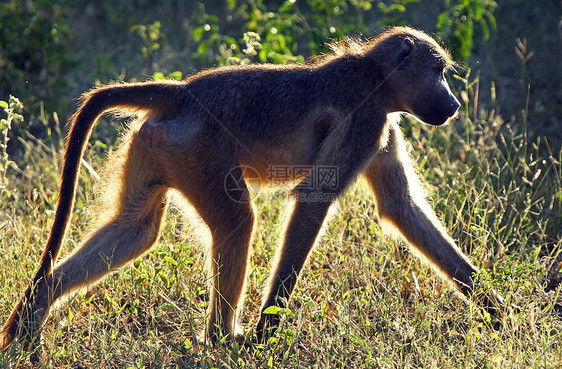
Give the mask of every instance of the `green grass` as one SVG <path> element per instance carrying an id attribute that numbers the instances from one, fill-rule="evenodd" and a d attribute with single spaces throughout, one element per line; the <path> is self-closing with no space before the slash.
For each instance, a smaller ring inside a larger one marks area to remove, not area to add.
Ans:
<path id="1" fill-rule="evenodd" d="M 328 367 L 351 368 L 374 367 L 558 367 L 562 362 L 562 327 L 560 287 L 554 289 L 562 274 L 562 190 L 561 151 L 544 137 L 528 138 L 525 131 L 517 131 L 489 112 L 474 116 L 469 106 L 457 121 L 444 127 L 430 127 L 405 119 L 402 124 L 420 173 L 426 181 L 438 215 L 472 261 L 485 272 L 485 277 L 510 303 L 521 307 L 520 313 L 511 311 L 498 324 L 484 317 L 479 309 L 454 293 L 453 288 L 411 253 L 401 240 L 382 234 L 371 194 L 360 183 L 350 189 L 340 202 L 340 210 L 331 220 L 321 243 L 314 249 L 293 296 L 280 331 L 267 345 L 248 347 L 220 345 L 215 348 L 197 344 L 194 337 L 205 327 L 207 278 L 203 271 L 202 247 L 179 211 L 172 209 L 159 242 L 149 254 L 52 312 L 43 330 L 43 361 L 44 366 L 158 368 L 181 367 L 286 367 L 291 368 Z M 25 146 L 25 156 L 3 174 L 5 181 L 0 204 L 0 319 L 4 320 L 29 282 L 39 260 L 54 214 L 62 153 L 60 132 L 49 132 L 45 139 L 18 137 Z M 280 193 L 258 197 L 258 226 L 242 322 L 251 333 L 258 317 L 261 289 L 267 279 L 269 264 L 280 234 L 285 198 Z M 96 181 L 89 171 L 83 170 L 75 213 L 64 252 L 69 252 L 88 229 Z M 111 146 L 96 140 L 84 159 L 98 169 Z M 0 354 L 2 367 L 10 360 L 15 366 L 28 364 L 16 345 Z"/>
<path id="2" fill-rule="evenodd" d="M 496 15 L 498 28 L 486 44 L 475 34 L 478 44 L 468 62 L 477 78 L 466 76 L 455 82 L 464 105 L 460 119 L 444 127 L 430 127 L 408 120 L 401 122 L 415 160 L 440 219 L 490 284 L 521 311 L 508 313 L 501 322 L 490 321 L 410 252 L 403 242 L 382 232 L 372 196 L 361 182 L 348 191 L 304 269 L 279 333 L 266 345 L 249 348 L 223 345 L 213 348 L 196 344 L 195 337 L 204 327 L 207 298 L 207 278 L 203 272 L 203 247 L 177 209 L 171 209 L 161 238 L 150 253 L 52 312 L 43 329 L 42 367 L 157 368 L 192 367 L 330 368 L 478 367 L 482 368 L 562 367 L 562 167 L 556 78 L 556 54 L 540 50 L 555 50 L 560 37 L 551 25 L 557 23 L 556 5 L 517 1 L 499 3 Z M 311 43 L 317 51 L 332 25 L 345 34 L 357 33 L 357 23 L 329 15 L 333 7 L 314 1 L 305 2 L 325 9 L 325 17 L 298 2 L 299 13 L 281 11 L 275 5 L 243 9 L 247 2 L 199 3 L 164 2 L 159 6 L 123 1 L 105 1 L 86 9 L 80 3 L 27 1 L 25 14 L 8 8 L 2 18 L 8 41 L 4 69 L 4 94 L 14 93 L 14 86 L 22 88 L 25 121 L 9 129 L 8 121 L 19 117 L 0 103 L 0 159 L 0 325 L 5 320 L 30 281 L 40 259 L 54 216 L 64 144 L 55 108 L 62 118 L 70 115 L 70 102 L 96 81 L 145 80 L 151 69 L 165 75 L 178 69 L 188 73 L 226 61 L 230 54 L 250 60 L 252 56 L 226 46 L 234 39 L 243 49 L 243 34 L 248 31 L 261 33 L 262 43 L 271 49 L 280 40 L 267 31 L 274 26 L 278 35 L 295 38 L 298 49 L 285 49 L 307 57 Z M 242 321 L 251 335 L 258 318 L 260 296 L 280 234 L 286 198 L 280 193 L 258 197 L 259 218 Z M 82 170 L 75 213 L 62 255 L 70 253 L 87 231 L 96 199 L 97 181 L 91 171 Z M 98 170 L 115 145 L 117 123 L 104 121 L 97 125 L 84 160 Z M 456 2 L 425 1 L 408 5 L 407 13 L 395 19 L 433 33 L 437 13 Z M 163 47 L 141 54 L 141 47 L 152 47 L 131 25 L 154 25 L 162 19 L 157 42 Z M 27 355 L 13 346 L 0 354 L 0 367 L 28 367 Z M 376 8 L 365 19 L 370 36 L 393 14 L 376 13 Z M 38 65 L 21 64 L 21 50 L 37 50 Z M 523 61 L 513 49 L 517 37 L 526 42 L 523 56 L 535 55 Z M 302 16 L 308 29 L 292 25 Z M 211 28 L 197 41 L 197 29 Z M 103 37 L 90 37 L 103 28 Z M 447 45 L 453 50 L 460 45 L 453 42 Z"/>

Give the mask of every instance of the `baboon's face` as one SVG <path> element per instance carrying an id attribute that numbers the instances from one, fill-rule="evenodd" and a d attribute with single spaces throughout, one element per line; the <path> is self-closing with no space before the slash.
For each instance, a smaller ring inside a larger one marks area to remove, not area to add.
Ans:
<path id="1" fill-rule="evenodd" d="M 456 114 L 460 104 L 451 91 L 445 77 L 448 57 L 444 51 L 436 45 L 429 44 L 422 41 L 403 40 L 398 52 L 398 66 L 394 66 L 393 76 L 391 80 L 391 85 L 397 104 L 396 110 L 408 112 L 426 123 L 434 125 L 441 125 Z"/>
<path id="2" fill-rule="evenodd" d="M 436 66 L 420 73 L 418 72 L 418 76 L 413 79 L 413 87 L 415 88 L 411 96 L 405 98 L 405 109 L 408 113 L 412 114 L 424 122 L 433 125 L 441 125 L 456 114 L 460 105 L 456 97 L 453 95 L 445 78 L 444 67 L 440 66 Z"/>

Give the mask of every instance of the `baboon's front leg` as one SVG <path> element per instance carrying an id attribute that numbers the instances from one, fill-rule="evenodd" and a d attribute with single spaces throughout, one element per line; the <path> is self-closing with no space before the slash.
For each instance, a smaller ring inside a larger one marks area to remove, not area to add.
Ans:
<path id="1" fill-rule="evenodd" d="M 360 111 L 341 120 L 333 120 L 334 124 L 321 146 L 313 169 L 308 175 L 293 191 L 295 198 L 294 208 L 286 228 L 282 244 L 277 253 L 277 261 L 273 266 L 268 289 L 264 295 L 260 319 L 257 325 L 256 331 L 259 342 L 265 340 L 272 335 L 278 326 L 280 317 L 276 314 L 263 314 L 271 306 L 285 307 L 297 281 L 300 272 L 315 242 L 319 237 L 322 226 L 331 205 L 344 191 L 377 150 L 382 127 L 369 125 L 363 116 L 364 112 Z M 326 177 L 331 177 L 333 181 L 325 181 Z M 310 188 L 310 183 L 314 183 L 314 188 Z"/>
<path id="2" fill-rule="evenodd" d="M 374 159 L 364 173 L 375 195 L 378 211 L 381 219 L 390 223 L 397 228 L 407 241 L 450 278 L 461 292 L 468 296 L 474 288 L 474 276 L 477 272 L 477 268 L 472 264 L 447 234 L 444 228 L 424 198 L 425 196 L 404 146 L 403 137 L 397 124 L 393 124 L 390 128 L 390 134 L 388 144 Z M 494 304 L 487 299 L 483 302 L 491 308 Z M 496 297 L 500 303 L 502 298 Z"/>
<path id="3" fill-rule="evenodd" d="M 279 324 L 280 318 L 278 314 L 264 314 L 265 310 L 271 306 L 285 307 L 297 281 L 299 274 L 319 234 L 331 202 L 317 202 L 295 201 L 294 208 L 285 232 L 283 243 L 277 253 L 277 262 L 270 277 L 269 288 L 265 294 L 261 312 L 261 316 L 256 329 L 256 333 L 259 342 L 271 336 Z"/>

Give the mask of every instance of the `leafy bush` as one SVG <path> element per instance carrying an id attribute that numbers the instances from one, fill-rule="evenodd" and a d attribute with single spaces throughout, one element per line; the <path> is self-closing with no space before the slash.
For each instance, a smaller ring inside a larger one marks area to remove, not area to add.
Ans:
<path id="1" fill-rule="evenodd" d="M 454 45 L 453 53 L 456 58 L 466 62 L 473 48 L 475 39 L 479 39 L 488 40 L 490 33 L 490 29 L 496 29 L 496 21 L 493 13 L 498 4 L 492 0 L 446 0 L 446 10 L 439 14 L 436 25 L 437 29 L 444 34 L 446 40 L 448 45 Z"/>
<path id="2" fill-rule="evenodd" d="M 61 101 L 58 96 L 63 96 L 69 87 L 68 72 L 78 65 L 78 61 L 72 57 L 68 47 L 69 29 L 65 19 L 64 8 L 72 2 L 65 0 L 28 0 L 24 1 L 16 0 L 8 0 L 0 4 L 0 96 L 10 94 L 18 96 L 26 102 L 26 107 L 34 111 L 38 111 L 40 101 L 46 101 L 51 109 L 61 108 L 51 103 Z"/>
<path id="3" fill-rule="evenodd" d="M 198 15 L 193 20 L 194 28 L 192 34 L 197 45 L 196 60 L 212 62 L 218 61 L 222 64 L 256 61 L 261 62 L 284 63 L 304 62 L 304 57 L 328 51 L 327 43 L 334 39 L 338 39 L 344 36 L 353 36 L 370 35 L 375 30 L 390 25 L 397 25 L 407 23 L 400 15 L 404 13 L 408 4 L 419 0 L 397 0 L 389 2 L 366 0 L 329 0 L 307 0 L 300 2 L 289 0 L 280 3 L 273 1 L 253 0 L 238 6 L 231 1 L 226 15 L 218 16 L 208 12 L 204 4 L 200 4 Z M 236 24 L 233 30 L 231 24 Z"/>

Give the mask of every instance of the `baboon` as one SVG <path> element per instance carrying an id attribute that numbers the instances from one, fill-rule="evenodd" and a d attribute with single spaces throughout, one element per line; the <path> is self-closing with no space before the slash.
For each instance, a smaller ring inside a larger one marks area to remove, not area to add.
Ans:
<path id="1" fill-rule="evenodd" d="M 162 81 L 117 84 L 96 88 L 84 94 L 81 106 L 71 118 L 59 198 L 52 229 L 39 267 L 31 284 L 2 329 L 0 347 L 5 347 L 17 337 L 27 348 L 34 347 L 38 332 L 53 303 L 81 287 L 95 283 L 112 271 L 142 255 L 157 241 L 169 200 L 167 194 L 171 189 L 179 193 L 195 208 L 212 235 L 209 270 L 212 281 L 206 332 L 213 342 L 225 336 L 235 338 L 236 313 L 242 305 L 255 221 L 254 209 L 247 185 L 242 179 L 246 168 L 252 168 L 254 175 L 246 180 L 260 180 L 262 184 L 294 181 L 292 210 L 282 238 L 263 299 L 261 314 L 256 330 L 258 341 L 272 335 L 279 323 L 279 316 L 262 313 L 270 306 L 285 307 L 311 249 L 318 239 L 330 206 L 358 176 L 363 175 L 372 189 L 380 218 L 396 227 L 406 240 L 455 284 L 462 293 L 470 295 L 475 286 L 473 277 L 479 272 L 447 234 L 421 193 L 419 182 L 404 146 L 404 139 L 396 120 L 388 114 L 406 112 L 431 125 L 441 125 L 456 114 L 460 105 L 448 86 L 443 73 L 454 65 L 449 54 L 425 33 L 405 27 L 390 29 L 367 41 L 347 40 L 333 45 L 331 52 L 302 65 L 254 65 L 221 67 L 200 72 L 182 82 Z M 135 117 L 113 171 L 121 176 L 112 186 L 119 189 L 114 196 L 114 209 L 105 223 L 95 230 L 64 260 L 56 262 L 71 217 L 82 157 L 94 124 L 100 115 L 109 110 Z M 275 167 L 305 167 L 309 170 L 294 171 L 294 179 L 276 175 Z M 322 181 L 316 177 L 320 168 L 332 169 L 332 181 Z M 501 303 L 501 298 L 495 294 L 482 302 L 491 309 Z"/>

